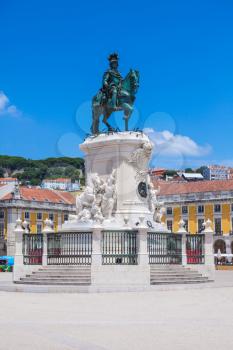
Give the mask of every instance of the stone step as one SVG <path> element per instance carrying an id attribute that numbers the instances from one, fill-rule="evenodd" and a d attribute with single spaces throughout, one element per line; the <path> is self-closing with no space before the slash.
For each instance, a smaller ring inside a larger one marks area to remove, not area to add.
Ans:
<path id="1" fill-rule="evenodd" d="M 191 269 L 189 267 L 185 267 L 181 265 L 161 265 L 151 264 L 150 267 L 151 269 L 162 270 L 160 269 L 165 270 L 183 269 L 189 269 L 187 270 Z"/>
<path id="2" fill-rule="evenodd" d="M 181 265 L 151 265 L 150 268 L 150 281 L 151 285 L 174 284 L 181 284 L 198 283 L 202 283 L 209 282 L 209 279 L 207 277 L 203 277 L 198 271 L 191 270 L 189 267 L 185 267 Z"/>
<path id="3" fill-rule="evenodd" d="M 150 270 L 152 274 L 153 273 L 160 274 L 166 274 L 164 273 L 168 274 L 181 273 L 181 274 L 185 273 L 194 274 L 198 272 L 196 271 L 187 270 L 183 269 L 183 270 L 158 270 L 159 271 L 154 270 Z"/>
<path id="4" fill-rule="evenodd" d="M 22 277 L 21 280 L 39 280 L 55 280 L 53 279 L 60 280 L 91 280 L 91 277 L 89 276 L 81 276 L 63 277 L 57 276 L 59 277 L 51 276 L 29 276 L 27 277 Z"/>
<path id="5" fill-rule="evenodd" d="M 33 283 L 35 282 L 43 284 L 43 283 L 47 284 L 48 283 L 65 283 L 69 284 L 70 283 L 87 284 L 91 284 L 91 280 L 89 279 L 82 280 L 76 279 L 65 280 L 63 279 L 30 279 L 26 278 L 28 279 L 21 279 L 21 282 L 24 283 L 29 283 L 29 282 Z"/>
<path id="6" fill-rule="evenodd" d="M 175 274 L 171 275 L 163 274 L 150 274 L 151 278 L 202 278 L 202 275 L 198 274 Z"/>
<path id="7" fill-rule="evenodd" d="M 68 286 L 70 285 L 87 286 L 91 285 L 91 265 L 85 266 L 71 265 L 73 266 L 44 266 L 39 268 L 39 270 L 35 271 L 30 274 L 27 274 L 26 277 L 22 277 L 17 283 L 20 284 L 43 285 L 59 285 Z"/>
<path id="8" fill-rule="evenodd" d="M 179 280 L 173 281 L 175 280 L 169 280 L 165 281 L 163 280 L 151 281 L 151 285 L 160 285 L 177 284 L 195 284 L 204 283 L 211 282 L 208 279 L 204 280 L 194 280 L 190 279 L 188 280 Z"/>
<path id="9" fill-rule="evenodd" d="M 32 272 L 32 275 L 49 275 L 68 276 L 66 275 L 88 275 L 92 272 L 82 271 L 74 271 L 70 270 L 72 271 L 65 271 L 67 272 L 61 271 L 44 271 Z"/>
<path id="10" fill-rule="evenodd" d="M 76 273 L 74 274 L 83 273 L 87 273 L 87 274 L 91 273 L 91 270 L 73 270 L 75 269 L 69 270 L 70 269 L 64 270 L 57 270 L 53 269 L 55 270 L 41 270 L 32 272 L 35 274 L 36 273 L 49 273 L 53 274 L 54 273 L 61 274 Z"/>
<path id="11" fill-rule="evenodd" d="M 20 284 L 38 285 L 57 285 L 70 286 L 74 285 L 85 286 L 89 285 L 92 283 L 89 281 L 85 282 L 79 281 L 72 282 L 64 281 L 66 282 L 58 281 L 43 281 L 37 280 L 33 281 L 26 279 L 28 280 L 22 281 L 15 281 L 15 283 Z"/>
<path id="12" fill-rule="evenodd" d="M 196 270 L 177 269 L 150 269 L 151 272 L 157 273 L 161 272 L 162 273 L 168 273 L 181 272 L 185 272 L 183 271 L 187 272 L 192 273 Z"/>
<path id="13" fill-rule="evenodd" d="M 68 271 L 72 270 L 83 271 L 90 271 L 91 269 L 91 268 L 89 265 L 88 267 L 82 266 L 78 267 L 80 266 L 47 266 L 43 267 L 40 267 L 38 271 L 55 271 L 53 270 L 66 271 L 66 270 Z"/>
<path id="14" fill-rule="evenodd" d="M 153 279 L 153 281 L 160 280 L 168 281 L 175 280 L 191 280 L 189 279 L 196 280 L 208 280 L 208 278 L 206 277 L 200 276 L 202 277 L 193 277 L 195 278 L 187 276 L 185 277 L 171 277 L 173 278 L 164 276 L 163 277 L 159 276 L 160 277 L 152 277 L 150 278 L 151 282 Z"/>

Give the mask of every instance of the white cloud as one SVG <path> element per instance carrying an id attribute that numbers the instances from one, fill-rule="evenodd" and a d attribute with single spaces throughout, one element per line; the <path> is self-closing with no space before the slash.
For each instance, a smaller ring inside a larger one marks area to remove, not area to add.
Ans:
<path id="1" fill-rule="evenodd" d="M 176 135 L 169 131 L 165 130 L 160 132 L 155 130 L 151 128 L 147 128 L 143 130 L 150 138 L 154 144 L 154 156 L 158 155 L 167 157 L 168 156 L 174 156 L 181 155 L 184 157 L 188 156 L 191 157 L 197 157 L 204 156 L 210 153 L 212 149 L 210 145 L 205 145 L 203 146 L 199 145 L 193 140 L 190 137 L 181 135 Z"/>
<path id="2" fill-rule="evenodd" d="M 9 99 L 2 90 L 1 92 L 0 90 L 0 116 L 1 116 L 5 115 L 3 116 L 19 117 L 23 114 L 22 113 L 16 106 L 11 104 Z"/>

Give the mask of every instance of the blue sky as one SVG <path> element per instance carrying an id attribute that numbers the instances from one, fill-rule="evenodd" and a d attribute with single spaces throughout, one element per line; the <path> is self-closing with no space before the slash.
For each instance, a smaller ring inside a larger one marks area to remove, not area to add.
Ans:
<path id="1" fill-rule="evenodd" d="M 8 1 L 0 0 L 1 55 L 0 60 L 0 154 L 17 155 L 38 159 L 53 156 L 81 156 L 78 145 L 89 130 L 91 119 L 90 100 L 100 87 L 103 72 L 107 69 L 108 62 L 106 58 L 111 51 L 118 51 L 120 56 L 119 69 L 124 76 L 131 67 L 140 70 L 140 86 L 136 101 L 135 112 L 130 123 L 131 127 L 139 126 L 146 129 L 155 144 L 153 165 L 183 168 L 187 166 L 198 166 L 205 163 L 216 163 L 233 165 L 232 146 L 233 116 L 233 21 L 233 1 L 192 1 L 111 1 L 43 1 Z M 117 113 L 112 121 L 122 128 L 121 113 Z"/>

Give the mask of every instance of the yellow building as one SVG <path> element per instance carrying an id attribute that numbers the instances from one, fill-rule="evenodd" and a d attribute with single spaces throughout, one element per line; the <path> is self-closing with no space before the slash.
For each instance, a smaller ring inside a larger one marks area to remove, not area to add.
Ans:
<path id="1" fill-rule="evenodd" d="M 71 194 L 67 192 L 31 187 L 20 187 L 16 184 L 2 185 L 0 187 L 0 255 L 6 254 L 9 255 L 14 255 L 15 238 L 14 233 L 14 229 L 17 218 L 20 217 L 23 221 L 26 220 L 29 224 L 30 232 L 35 234 L 42 232 L 45 218 L 50 218 L 53 222 L 55 232 L 59 229 L 64 221 L 67 220 L 70 213 L 75 213 L 75 197 Z"/>
<path id="2" fill-rule="evenodd" d="M 203 222 L 208 219 L 212 220 L 213 229 L 215 233 L 215 242 L 219 241 L 215 246 L 215 251 L 221 246 L 226 248 L 220 250 L 227 250 L 230 254 L 233 249 L 233 237 L 232 233 L 233 229 L 233 180 L 217 180 L 215 181 L 178 182 L 170 182 L 160 181 L 153 184 L 157 187 L 160 186 L 160 191 L 158 199 L 164 202 L 166 209 L 166 214 L 163 219 L 169 229 L 175 233 L 178 231 L 178 224 L 181 218 L 184 220 L 186 229 L 189 233 L 193 234 L 201 232 L 203 229 Z"/>

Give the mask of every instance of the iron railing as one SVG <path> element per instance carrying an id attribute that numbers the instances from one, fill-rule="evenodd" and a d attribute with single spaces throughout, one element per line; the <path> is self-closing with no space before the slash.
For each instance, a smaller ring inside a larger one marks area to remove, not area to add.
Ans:
<path id="1" fill-rule="evenodd" d="M 202 234 L 187 234 L 186 237 L 186 250 L 187 260 L 187 264 L 204 264 L 205 260 L 204 251 L 204 246 L 205 236 Z"/>
<path id="2" fill-rule="evenodd" d="M 23 234 L 23 244 L 22 248 L 23 252 L 23 263 L 26 265 L 41 265 L 42 263 L 43 249 L 43 234 Z"/>
<path id="3" fill-rule="evenodd" d="M 102 231 L 102 265 L 137 265 L 138 261 L 138 256 L 137 258 L 138 250 L 137 235 L 137 231 L 114 231 Z"/>
<path id="4" fill-rule="evenodd" d="M 147 238 L 147 242 L 149 258 L 149 264 L 182 264 L 182 235 L 178 234 L 168 233 L 163 233 L 149 232 Z"/>
<path id="5" fill-rule="evenodd" d="M 92 232 L 76 232 L 70 233 L 63 232 L 65 233 L 49 233 L 47 236 L 47 265 L 91 265 L 92 249 Z"/>

